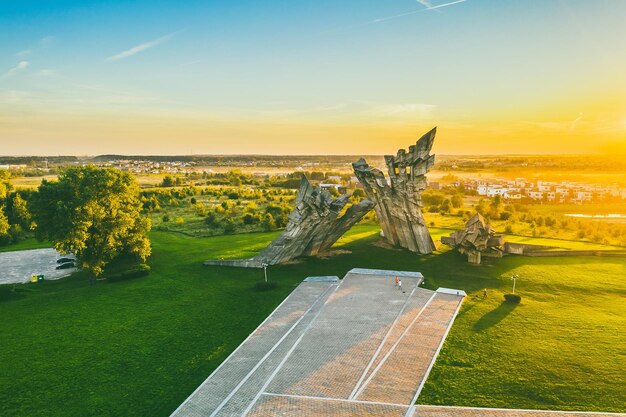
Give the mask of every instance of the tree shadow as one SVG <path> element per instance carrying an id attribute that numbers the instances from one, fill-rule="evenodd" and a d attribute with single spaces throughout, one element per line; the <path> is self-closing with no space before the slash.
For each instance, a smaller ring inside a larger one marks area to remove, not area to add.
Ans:
<path id="1" fill-rule="evenodd" d="M 472 329 L 476 332 L 480 332 L 485 330 L 497 324 L 510 314 L 517 306 L 519 304 L 510 303 L 506 302 L 502 302 L 498 307 L 482 316 L 474 325 Z"/>

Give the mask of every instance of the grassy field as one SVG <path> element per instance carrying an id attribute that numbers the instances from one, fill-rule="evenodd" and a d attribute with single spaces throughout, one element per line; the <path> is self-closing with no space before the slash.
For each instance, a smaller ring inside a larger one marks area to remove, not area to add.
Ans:
<path id="1" fill-rule="evenodd" d="M 262 271 L 201 266 L 204 259 L 249 256 L 267 244 L 278 232 L 199 238 L 164 232 L 151 233 L 154 250 L 150 261 L 153 271 L 149 276 L 116 283 L 100 282 L 92 288 L 80 274 L 64 280 L 24 285 L 10 298 L 0 302 L 2 345 L 0 352 L 0 416 L 168 416 L 304 277 L 311 275 L 342 275 L 355 266 L 423 271 L 427 288 L 452 287 L 467 290 L 468 296 L 419 401 L 423 403 L 526 408 L 626 411 L 624 395 L 626 360 L 626 336 L 622 330 L 626 321 L 626 280 L 626 258 L 509 258 L 490 260 L 482 267 L 468 265 L 462 256 L 451 250 L 420 257 L 406 251 L 386 249 L 377 245 L 377 226 L 356 226 L 336 246 L 346 252 L 323 259 L 306 259 L 298 264 L 270 267 L 267 274 L 280 286 L 271 292 L 256 292 L 253 285 L 262 279 Z M 519 273 L 518 290 L 524 301 L 514 309 L 501 303 L 502 294 L 509 291 L 512 273 Z M 482 289 L 486 287 L 490 297 L 482 300 Z M 437 229 L 432 233 L 440 236 L 449 230 Z"/>

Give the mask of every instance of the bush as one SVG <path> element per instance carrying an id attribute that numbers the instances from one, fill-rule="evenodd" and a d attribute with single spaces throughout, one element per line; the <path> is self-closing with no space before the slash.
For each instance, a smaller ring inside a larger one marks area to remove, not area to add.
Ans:
<path id="1" fill-rule="evenodd" d="M 500 220 L 505 221 L 510 219 L 512 214 L 513 213 L 511 213 L 507 211 L 502 211 L 499 216 Z"/>
<path id="2" fill-rule="evenodd" d="M 267 291 L 272 290 L 278 288 L 278 284 L 274 282 L 270 282 L 260 281 L 255 284 L 254 289 L 257 291 Z"/>
<path id="3" fill-rule="evenodd" d="M 120 273 L 113 274 L 107 277 L 106 276 L 107 282 L 117 282 L 129 279 L 145 276 L 149 274 L 151 269 L 149 265 L 145 264 L 138 264 L 130 269 Z"/>
<path id="4" fill-rule="evenodd" d="M 236 229 L 236 226 L 233 220 L 229 218 L 227 218 L 223 220 L 224 233 L 227 234 L 231 234 L 235 233 Z"/>
<path id="5" fill-rule="evenodd" d="M 516 304 L 520 303 L 521 301 L 521 296 L 520 296 L 517 294 L 504 294 L 505 303 L 506 302 Z"/>
<path id="6" fill-rule="evenodd" d="M 365 198 L 366 195 L 365 194 L 364 190 L 360 189 L 355 189 L 355 191 L 353 193 L 353 197 L 360 198 Z"/>

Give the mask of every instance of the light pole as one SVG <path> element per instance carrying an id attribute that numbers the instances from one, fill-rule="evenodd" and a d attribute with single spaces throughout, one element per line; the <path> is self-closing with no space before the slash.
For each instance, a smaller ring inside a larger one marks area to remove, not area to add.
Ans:
<path id="1" fill-rule="evenodd" d="M 516 284 L 517 279 L 519 279 L 519 275 L 518 274 L 514 274 L 511 279 L 513 280 L 513 287 L 512 294 L 515 294 L 515 290 Z"/>
<path id="2" fill-rule="evenodd" d="M 262 266 L 264 270 L 264 275 L 266 284 L 268 282 L 267 277 L 267 267 L 270 266 L 266 263 L 262 263 Z"/>

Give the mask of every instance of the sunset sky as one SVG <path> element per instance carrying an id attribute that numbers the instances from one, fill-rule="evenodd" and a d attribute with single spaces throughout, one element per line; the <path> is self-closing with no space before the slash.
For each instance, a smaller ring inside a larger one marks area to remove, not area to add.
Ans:
<path id="1" fill-rule="evenodd" d="M 626 153 L 626 1 L 472 0 L 344 0 L 104 1 L 0 1 L 0 155 L 90 155 L 108 153 L 147 154 L 384 154 L 409 145 L 432 126 L 439 126 L 435 152 L 443 154 Z"/>

